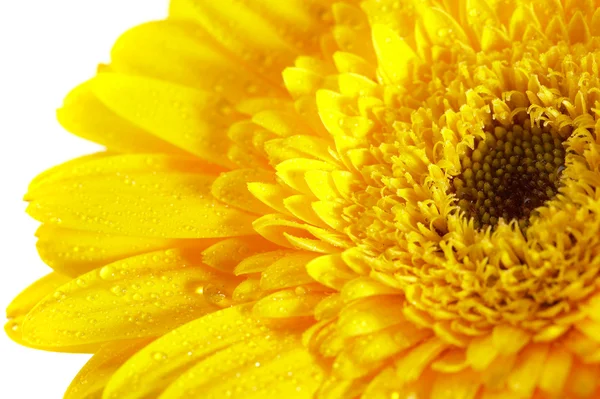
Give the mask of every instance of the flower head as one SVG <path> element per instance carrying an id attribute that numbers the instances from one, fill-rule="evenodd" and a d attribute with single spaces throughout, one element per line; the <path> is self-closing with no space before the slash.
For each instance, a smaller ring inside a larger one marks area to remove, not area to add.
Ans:
<path id="1" fill-rule="evenodd" d="M 44 172 L 30 184 L 28 213 L 43 223 L 38 232 L 38 252 L 55 271 L 25 290 L 9 307 L 7 331 L 17 342 L 41 349 L 95 353 L 70 386 L 66 398 L 214 397 L 375 398 L 594 398 L 600 396 L 600 29 L 600 5 L 592 1 L 526 0 L 421 1 L 173 0 L 168 19 L 133 28 L 116 42 L 110 64 L 99 67 L 98 75 L 71 91 L 57 117 L 68 131 L 105 145 L 108 151 L 79 158 Z"/>

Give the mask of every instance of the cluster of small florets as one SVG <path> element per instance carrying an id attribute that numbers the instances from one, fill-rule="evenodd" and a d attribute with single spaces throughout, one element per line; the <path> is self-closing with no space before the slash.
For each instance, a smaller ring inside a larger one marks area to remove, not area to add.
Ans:
<path id="1" fill-rule="evenodd" d="M 458 204 L 468 217 L 472 217 L 477 227 L 495 226 L 502 217 L 506 223 L 516 219 L 520 227 L 526 228 L 533 210 L 542 205 L 557 193 L 565 160 L 564 139 L 554 130 L 547 126 L 532 125 L 528 118 L 523 123 L 514 125 L 508 128 L 501 126 L 490 126 L 486 131 L 485 139 L 480 139 L 475 142 L 475 148 L 463 156 L 461 160 L 462 173 L 453 179 L 453 186 L 458 200 Z"/>

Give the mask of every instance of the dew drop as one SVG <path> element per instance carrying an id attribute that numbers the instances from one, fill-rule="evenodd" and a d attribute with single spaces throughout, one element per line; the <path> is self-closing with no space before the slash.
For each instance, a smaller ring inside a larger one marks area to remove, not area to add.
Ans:
<path id="1" fill-rule="evenodd" d="M 105 280 L 111 280 L 115 278 L 115 270 L 113 267 L 109 266 L 105 266 L 100 269 L 99 274 L 100 278 L 104 279 Z"/>

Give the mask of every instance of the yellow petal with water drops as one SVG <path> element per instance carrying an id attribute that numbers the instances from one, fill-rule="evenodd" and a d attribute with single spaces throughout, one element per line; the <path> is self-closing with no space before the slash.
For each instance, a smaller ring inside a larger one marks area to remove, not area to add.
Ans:
<path id="1" fill-rule="evenodd" d="M 303 134 L 286 137 L 277 144 L 286 149 L 300 153 L 300 157 L 304 157 L 308 156 L 318 160 L 324 161 L 337 166 L 339 162 L 333 157 L 330 149 L 333 147 L 333 143 L 330 141 L 323 138 Z"/>
<path id="2" fill-rule="evenodd" d="M 269 334 L 252 337 L 250 344 L 246 342 L 237 343 L 221 350 L 201 361 L 178 377 L 161 395 L 161 399 L 170 398 L 195 397 L 201 396 L 206 397 L 207 393 L 217 385 L 230 382 L 233 374 L 240 374 L 248 367 L 259 367 L 274 358 L 279 354 L 299 346 L 298 337 L 284 332 L 273 332 Z"/>
<path id="3" fill-rule="evenodd" d="M 295 192 L 293 190 L 278 184 L 256 183 L 248 183 L 248 190 L 259 200 L 271 208 L 283 214 L 290 214 L 284 204 L 284 200 Z"/>
<path id="4" fill-rule="evenodd" d="M 377 281 L 369 277 L 363 276 L 356 277 L 344 284 L 341 293 L 343 300 L 349 301 L 360 298 L 387 295 L 400 294 L 399 290 Z"/>
<path id="5" fill-rule="evenodd" d="M 361 8 L 367 4 L 351 4 L 348 2 L 336 2 L 332 7 L 334 18 L 336 22 L 332 32 L 335 40 L 340 50 L 359 55 L 366 60 L 373 63 L 375 62 L 375 56 L 372 42 L 364 39 L 369 36 L 370 30 L 368 17 Z"/>
<path id="6" fill-rule="evenodd" d="M 260 288 L 260 278 L 252 276 L 243 281 L 238 285 L 236 287 L 232 293 L 232 298 L 235 303 L 246 303 L 255 301 L 265 296 L 267 293 Z"/>
<path id="7" fill-rule="evenodd" d="M 6 309 L 6 315 L 9 319 L 17 316 L 26 314 L 40 301 L 46 296 L 54 292 L 59 287 L 71 281 L 71 278 L 55 272 L 52 272 L 34 282 L 13 299 Z"/>
<path id="8" fill-rule="evenodd" d="M 112 262 L 140 254 L 168 248 L 193 245 L 200 250 L 215 243 L 217 239 L 204 239 L 194 240 L 123 236 L 71 229 L 67 229 L 49 224 L 43 224 L 36 233 L 38 239 L 36 246 L 39 254 L 44 262 L 58 272 L 70 276 L 75 277 Z"/>
<path id="9" fill-rule="evenodd" d="M 116 370 L 130 357 L 152 341 L 151 339 L 138 339 L 140 340 L 120 341 L 115 341 L 102 345 L 100 348 L 78 373 L 69 386 L 64 396 L 64 399 L 88 399 L 97 397 L 101 397 L 103 389 Z"/>
<path id="10" fill-rule="evenodd" d="M 63 227 L 110 234 L 139 236 L 144 237 L 190 238 L 222 237 L 254 234 L 251 224 L 255 217 L 251 215 L 221 203 L 211 196 L 210 192 L 214 177 L 200 174 L 166 173 L 150 173 L 136 172 L 123 175 L 85 176 L 75 179 L 68 179 L 35 189 L 28 193 L 29 205 L 27 210 L 30 215 L 39 221 Z"/>
<path id="11" fill-rule="evenodd" d="M 327 255 L 316 258 L 306 265 L 306 269 L 309 275 L 317 281 L 326 286 L 339 290 L 348 282 L 357 277 L 354 271 L 351 270 L 345 263 L 340 254 L 335 254 L 333 255 Z"/>
<path id="12" fill-rule="evenodd" d="M 526 396 L 531 395 L 534 391 L 544 368 L 548 353 L 549 345 L 543 344 L 530 344 L 518 356 L 518 360 L 508 376 L 507 382 L 509 387 L 513 392 Z"/>
<path id="13" fill-rule="evenodd" d="M 501 49 L 506 47 L 510 42 L 507 34 L 498 28 L 491 26 L 484 26 L 481 41 L 481 46 L 483 51 L 492 51 Z"/>
<path id="14" fill-rule="evenodd" d="M 283 247 L 288 248 L 293 247 L 289 242 L 286 237 L 290 235 L 302 238 L 314 238 L 314 236 L 307 231 L 308 226 L 298 222 L 294 219 L 284 215 L 273 214 L 269 215 L 266 215 L 254 221 L 252 225 L 257 233 L 269 240 Z"/>
<path id="15" fill-rule="evenodd" d="M 22 338 L 22 324 L 28 312 L 39 302 L 47 296 L 53 293 L 55 289 L 70 281 L 71 279 L 58 273 L 53 272 L 43 277 L 32 284 L 20 293 L 7 307 L 6 314 L 8 321 L 5 325 L 4 329 L 8 337 L 14 341 L 22 345 L 38 349 L 53 351 L 80 353 L 93 353 L 98 349 L 98 345 L 94 344 L 88 345 L 80 345 L 70 346 L 52 347 L 41 345 L 33 345 Z"/>
<path id="16" fill-rule="evenodd" d="M 238 342 L 260 335 L 267 334 L 270 330 L 259 321 L 251 317 L 250 305 L 242 305 L 214 312 L 184 325 L 166 334 L 150 344 L 133 356 L 116 372 L 107 385 L 104 394 L 105 399 L 127 399 L 147 397 L 151 394 L 163 389 L 184 371 L 194 365 L 200 360 L 218 351 Z"/>
<path id="17" fill-rule="evenodd" d="M 60 124 L 68 131 L 78 136 L 105 146 L 110 150 L 122 152 L 155 152 L 183 154 L 186 152 L 178 148 L 116 114 L 101 101 L 93 91 L 92 81 L 88 81 L 75 88 L 67 95 L 61 108 L 57 110 L 57 118 Z"/>
<path id="18" fill-rule="evenodd" d="M 104 73 L 96 76 L 91 82 L 93 91 L 104 104 L 118 115 L 158 137 L 180 148 L 201 158 L 225 167 L 232 166 L 226 155 L 230 142 L 224 138 L 227 128 L 235 119 L 233 108 L 223 99 L 212 93 L 150 78 L 113 73 Z"/>
<path id="19" fill-rule="evenodd" d="M 202 259 L 205 264 L 225 273 L 231 274 L 236 266 L 247 258 L 259 253 L 273 250 L 277 248 L 274 244 L 259 236 L 250 236 L 246 237 L 237 237 L 221 240 L 206 249 L 202 252 Z"/>
<path id="20" fill-rule="evenodd" d="M 262 127 L 268 131 L 273 133 L 281 137 L 288 137 L 296 135 L 308 135 L 312 134 L 310 126 L 306 125 L 299 115 L 294 112 L 278 110 L 266 110 L 258 113 L 252 117 L 252 121 L 257 125 Z"/>
<path id="21" fill-rule="evenodd" d="M 186 19 L 195 21 L 211 35 L 213 39 L 225 48 L 230 56 L 237 62 L 242 62 L 244 66 L 270 79 L 276 84 L 280 83 L 280 74 L 284 67 L 292 64 L 297 54 L 295 49 L 285 42 L 275 28 L 258 13 L 250 9 L 245 5 L 237 3 L 232 0 L 225 0 L 217 3 L 194 0 L 176 0 L 170 2 L 170 17 L 174 19 Z"/>
<path id="22" fill-rule="evenodd" d="M 206 284 L 228 284 L 231 278 L 215 272 L 201 264 L 200 254 L 196 250 L 171 249 L 137 256 L 113 263 L 83 275 L 58 288 L 53 294 L 45 298 L 29 312 L 23 324 L 23 338 L 32 344 L 52 346 L 77 345 L 115 340 L 158 336 L 188 321 L 218 309 L 216 305 L 207 301 L 205 296 L 196 291 Z"/>
<path id="23" fill-rule="evenodd" d="M 351 73 L 363 76 L 372 80 L 376 80 L 376 68 L 361 57 L 360 57 L 355 54 L 346 52 L 339 51 L 334 54 L 333 59 L 335 63 L 337 70 L 342 73 Z"/>
<path id="24" fill-rule="evenodd" d="M 423 5 L 419 5 L 419 12 L 426 32 L 432 43 L 447 46 L 453 45 L 456 40 L 468 45 L 469 41 L 468 37 L 457 21 L 445 11 L 440 8 L 427 6 Z"/>
<path id="25" fill-rule="evenodd" d="M 548 393 L 553 396 L 559 396 L 563 389 L 569 375 L 573 358 L 572 354 L 563 348 L 557 347 L 550 348 L 550 350 L 543 366 L 543 370 L 540 377 L 539 386 L 541 390 Z"/>
<path id="26" fill-rule="evenodd" d="M 310 275 L 306 272 L 306 265 L 318 255 L 314 253 L 306 252 L 297 252 L 280 258 L 267 267 L 261 274 L 260 284 L 260 288 L 267 291 L 297 286 L 314 282 Z"/>
<path id="27" fill-rule="evenodd" d="M 234 104 L 254 96 L 278 96 L 284 94 L 283 90 L 232 59 L 229 53 L 217 45 L 209 34 L 190 21 L 165 20 L 146 23 L 129 30 L 117 40 L 111 51 L 111 68 L 117 72 L 132 75 L 145 76 L 211 92 L 224 97 Z"/>
<path id="28" fill-rule="evenodd" d="M 308 171 L 305 175 L 305 180 L 311 191 L 319 200 L 326 201 L 331 201 L 342 197 L 341 196 L 336 187 L 330 172 L 322 171 Z"/>
<path id="29" fill-rule="evenodd" d="M 322 399 L 327 399 L 350 398 L 359 397 L 365 389 L 369 381 L 369 378 L 365 378 L 353 380 L 344 380 L 331 376 L 322 383 L 320 388 L 316 395 L 317 398 Z"/>
<path id="30" fill-rule="evenodd" d="M 290 318 L 310 316 L 313 315 L 315 306 L 329 294 L 321 292 L 315 292 L 309 291 L 301 287 L 294 289 L 288 289 L 279 291 L 269 295 L 259 300 L 254 306 L 253 311 L 254 315 L 258 317 L 279 319 L 282 318 Z"/>
<path id="31" fill-rule="evenodd" d="M 396 374 L 400 381 L 409 382 L 416 381 L 427 367 L 448 347 L 448 344 L 438 338 L 431 338 L 419 344 L 398 359 L 396 366 Z"/>
<path id="32" fill-rule="evenodd" d="M 225 169 L 188 155 L 144 154 L 119 154 L 107 152 L 102 152 L 82 157 L 55 166 L 36 176 L 30 184 L 28 190 L 32 191 L 44 186 L 50 186 L 54 183 L 64 180 L 94 176 L 103 176 L 107 175 L 120 176 L 132 173 L 147 173 L 170 172 L 197 173 L 209 175 L 216 175 L 226 170 Z"/>
<path id="33" fill-rule="evenodd" d="M 234 272 L 235 275 L 241 275 L 255 273 L 259 273 L 263 271 L 272 264 L 281 259 L 287 256 L 291 256 L 297 253 L 292 250 L 283 250 L 272 251 L 258 254 L 248 257 L 242 261 L 235 267 Z"/>
<path id="34" fill-rule="evenodd" d="M 284 70 L 282 75 L 284 80 L 285 86 L 294 99 L 304 96 L 313 95 L 318 90 L 323 87 L 324 77 L 307 69 L 294 67 L 289 67 Z"/>
<path id="35" fill-rule="evenodd" d="M 316 201 L 312 203 L 312 208 L 321 220 L 333 229 L 340 232 L 344 232 L 344 229 L 351 224 L 346 219 L 344 213 L 345 210 L 343 205 L 333 201 Z"/>
<path id="36" fill-rule="evenodd" d="M 314 52 L 318 53 L 321 49 L 321 40 L 322 36 L 328 29 L 331 22 L 330 7 L 331 0 L 324 1 L 320 0 L 290 0 L 284 3 L 276 0 L 252 0 L 247 3 L 250 8 L 261 14 L 264 18 L 270 22 L 277 31 L 281 33 L 283 39 L 292 44 L 305 54 Z"/>
<path id="37" fill-rule="evenodd" d="M 229 353 L 223 354 L 219 353 L 206 360 L 206 367 L 214 364 L 206 377 L 194 378 L 204 366 L 203 362 L 180 378 L 184 381 L 178 380 L 162 395 L 160 399 L 170 399 L 201 395 L 202 398 L 213 399 L 220 399 L 226 397 L 244 399 L 256 399 L 280 397 L 294 399 L 311 399 L 325 376 L 325 372 L 314 357 L 303 347 L 299 341 L 286 345 L 285 339 L 281 338 L 280 351 L 271 350 L 257 356 L 253 363 L 248 357 L 252 357 L 254 350 L 250 350 L 250 354 L 246 355 L 247 346 L 239 345 Z M 241 360 L 232 360 L 236 358 Z M 210 380 L 206 379 L 212 376 Z"/>
<path id="38" fill-rule="evenodd" d="M 363 335 L 373 333 L 394 325 L 400 324 L 405 321 L 402 312 L 402 306 L 403 298 L 396 296 L 388 296 L 386 297 L 376 297 L 360 299 L 344 307 L 340 313 L 337 324 L 339 334 L 349 337 Z"/>
<path id="39" fill-rule="evenodd" d="M 400 326 L 392 326 L 382 330 L 369 334 L 359 336 L 348 339 L 342 353 L 346 353 L 349 358 L 355 363 L 360 363 L 373 364 L 383 361 L 405 349 L 409 348 L 425 338 L 431 337 L 431 333 L 423 329 L 418 329 L 407 323 Z"/>
<path id="40" fill-rule="evenodd" d="M 312 200 L 315 199 L 308 195 L 292 195 L 284 200 L 284 204 L 287 210 L 294 216 L 300 220 L 307 223 L 312 226 L 327 227 L 323 222 L 317 215 L 313 209 L 310 205 Z"/>
<path id="41" fill-rule="evenodd" d="M 470 370 L 466 370 L 450 374 L 438 373 L 432 385 L 431 398 L 440 399 L 476 399 L 481 383 L 479 376 L 474 372 Z"/>
<path id="42" fill-rule="evenodd" d="M 239 169 L 221 174 L 213 183 L 211 191 L 214 197 L 227 204 L 252 213 L 262 214 L 271 213 L 273 209 L 260 201 L 248 191 L 248 183 L 275 183 L 275 176 L 273 172 L 263 169 Z"/>
<path id="43" fill-rule="evenodd" d="M 426 373 L 419 382 L 409 384 L 398 378 L 393 367 L 389 367 L 384 369 L 372 379 L 360 399 L 381 399 L 386 398 L 390 399 L 429 398 L 433 379 L 430 375 L 431 373 Z"/>

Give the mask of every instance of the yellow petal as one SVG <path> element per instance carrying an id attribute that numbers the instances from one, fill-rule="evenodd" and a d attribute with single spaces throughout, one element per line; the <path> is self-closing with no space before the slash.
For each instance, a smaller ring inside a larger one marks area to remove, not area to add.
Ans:
<path id="1" fill-rule="evenodd" d="M 188 370 L 171 383 L 160 398 L 209 397 L 215 395 L 214 391 L 219 391 L 227 388 L 220 385 L 229 385 L 229 392 L 234 392 L 230 385 L 232 381 L 232 374 L 238 379 L 253 368 L 263 367 L 279 355 L 301 345 L 297 336 L 284 333 L 273 333 L 273 334 L 254 336 L 247 342 L 241 342 L 219 351 L 213 355 L 203 360 Z M 245 396 L 249 392 L 235 392 Z M 225 393 L 224 397 L 231 396 Z"/>
<path id="2" fill-rule="evenodd" d="M 437 338 L 432 338 L 416 346 L 400 358 L 397 363 L 396 374 L 401 381 L 408 382 L 416 381 L 424 370 L 432 362 L 447 348 L 448 344 Z"/>
<path id="3" fill-rule="evenodd" d="M 275 245 L 259 236 L 250 236 L 248 237 L 239 237 L 222 240 L 209 247 L 202 252 L 202 259 L 205 264 L 225 273 L 231 273 L 238 264 L 254 254 L 271 250 L 276 249 Z M 197 246 L 196 249 L 202 249 Z"/>
<path id="4" fill-rule="evenodd" d="M 239 345 L 229 353 L 220 353 L 200 364 L 178 379 L 160 398 L 171 399 L 186 397 L 197 397 L 219 399 L 227 397 L 243 399 L 253 398 L 257 399 L 278 397 L 296 399 L 311 399 L 323 379 L 325 372 L 318 364 L 315 358 L 305 350 L 297 340 L 295 344 L 289 344 L 292 348 L 286 348 L 285 340 L 278 351 L 273 349 L 269 352 L 260 354 L 256 358 L 252 358 L 256 349 L 252 349 L 248 353 L 247 345 Z M 214 364 L 209 373 L 201 372 Z M 193 378 L 201 374 L 202 378 Z M 210 375 L 214 377 L 207 380 Z"/>
<path id="5" fill-rule="evenodd" d="M 529 341 L 531 338 L 530 334 L 519 328 L 506 324 L 495 327 L 492 334 L 494 346 L 499 353 L 504 354 L 510 354 L 519 352 Z"/>
<path id="6" fill-rule="evenodd" d="M 33 283 L 19 294 L 8 306 L 6 312 L 6 316 L 9 320 L 4 327 L 7 336 L 14 341 L 22 345 L 38 349 L 53 351 L 76 353 L 92 353 L 96 351 L 99 345 L 94 344 L 88 345 L 72 345 L 57 347 L 38 345 L 34 345 L 23 339 L 22 334 L 22 326 L 27 314 L 36 304 L 55 291 L 55 289 L 70 281 L 71 279 L 54 272 L 45 276 Z"/>
<path id="7" fill-rule="evenodd" d="M 231 345 L 244 340 L 250 340 L 253 336 L 262 335 L 270 331 L 257 320 L 251 317 L 249 304 L 220 310 L 188 323 L 156 340 L 132 357 L 116 372 L 107 385 L 103 398 L 118 399 L 143 398 L 149 396 L 157 396 L 149 394 L 162 389 L 181 374 L 185 370 L 194 365 L 199 360 Z"/>
<path id="8" fill-rule="evenodd" d="M 261 299 L 254 305 L 253 312 L 257 317 L 272 318 L 284 318 L 309 316 L 313 315 L 315 306 L 328 295 L 321 292 L 313 292 L 307 291 L 301 287 L 297 289 L 293 290 L 292 289 L 282 290 L 267 296 Z"/>
<path id="9" fill-rule="evenodd" d="M 143 253 L 174 247 L 193 245 L 200 250 L 215 243 L 218 239 L 183 240 L 142 237 L 132 237 L 115 235 L 86 231 L 67 229 L 49 224 L 43 224 L 36 233 L 38 240 L 36 244 L 38 252 L 43 261 L 56 271 L 69 276 L 75 277 L 112 262 Z"/>
<path id="10" fill-rule="evenodd" d="M 279 259 L 266 268 L 261 274 L 260 287 L 264 290 L 273 290 L 291 287 L 314 282 L 314 280 L 310 277 L 306 271 L 306 265 L 318 255 L 316 253 L 297 252 Z"/>
<path id="11" fill-rule="evenodd" d="M 68 345 L 77 345 L 114 340 L 158 336 L 188 321 L 219 308 L 208 302 L 204 296 L 195 292 L 206 283 L 216 284 L 229 282 L 226 278 L 201 265 L 200 255 L 194 250 L 171 249 L 133 257 L 103 267 L 81 276 L 60 287 L 30 311 L 23 325 L 23 338 L 32 344 L 56 347 Z"/>
<path id="12" fill-rule="evenodd" d="M 151 342 L 151 339 L 138 339 L 140 340 L 122 341 L 115 341 L 102 345 L 100 348 L 78 373 L 69 386 L 64 396 L 64 399 L 88 399 L 94 397 L 100 397 L 105 386 L 108 381 L 117 369 L 128 359 L 134 354 Z"/>
<path id="13" fill-rule="evenodd" d="M 545 344 L 530 344 L 520 353 L 516 364 L 508 377 L 508 386 L 516 393 L 527 396 L 532 394 L 543 371 L 548 352 L 549 346 Z"/>
<path id="14" fill-rule="evenodd" d="M 481 337 L 476 337 L 470 342 L 466 352 L 468 362 L 474 370 L 483 370 L 487 368 L 498 355 L 499 348 L 494 344 L 492 335 L 489 334 Z"/>
<path id="15" fill-rule="evenodd" d="M 244 66 L 272 79 L 276 84 L 280 82 L 280 74 L 284 67 L 292 64 L 297 51 L 284 41 L 282 37 L 270 23 L 260 14 L 242 4 L 229 0 L 224 0 L 217 3 L 194 0 L 175 0 L 170 3 L 170 14 L 171 18 L 191 19 L 198 24 L 213 37 L 215 41 L 225 48 L 232 57 L 238 62 L 243 62 Z"/>
<path id="16" fill-rule="evenodd" d="M 347 282 L 356 277 L 356 275 L 344 262 L 339 254 L 329 255 L 319 257 L 310 262 L 306 267 L 308 274 L 317 281 L 329 287 L 340 290 L 344 285 Z"/>
<path id="17" fill-rule="evenodd" d="M 234 104 L 252 96 L 274 96 L 283 94 L 281 87 L 277 87 L 231 58 L 229 53 L 218 46 L 207 33 L 199 29 L 196 24 L 186 21 L 165 20 L 143 24 L 124 33 L 116 42 L 111 52 L 111 68 L 117 72 L 132 75 L 145 76 L 211 92 L 224 97 Z"/>
<path id="18" fill-rule="evenodd" d="M 91 175 L 57 181 L 42 187 L 38 187 L 29 192 L 27 197 L 31 202 L 27 209 L 28 213 L 39 221 L 63 227 L 110 234 L 149 237 L 184 238 L 198 238 L 221 237 L 254 234 L 251 224 L 254 216 L 227 206 L 214 199 L 210 192 L 214 177 L 200 174 L 131 172 L 121 175 L 117 173 L 110 175 Z"/>
<path id="19" fill-rule="evenodd" d="M 470 370 L 449 374 L 441 373 L 437 375 L 433 384 L 431 395 L 432 398 L 441 399 L 472 399 L 476 398 L 481 384 L 481 381 L 478 374 Z"/>
<path id="20" fill-rule="evenodd" d="M 405 320 L 402 314 L 402 305 L 403 299 L 398 296 L 387 296 L 385 297 L 376 297 L 360 299 L 347 306 L 341 311 L 338 321 L 338 329 L 339 333 L 345 336 L 357 336 L 372 333 L 381 330 L 390 326 L 400 324 Z"/>
<path id="21" fill-rule="evenodd" d="M 291 235 L 303 238 L 314 238 L 311 234 L 307 232 L 307 225 L 299 223 L 295 220 L 284 215 L 270 214 L 272 215 L 266 215 L 254 221 L 253 224 L 255 231 L 267 239 L 281 246 L 290 248 L 291 246 L 286 236 Z"/>
<path id="22" fill-rule="evenodd" d="M 230 162 L 227 158 L 227 151 L 229 147 L 229 141 L 223 138 L 228 126 L 235 118 L 233 108 L 224 100 L 212 93 L 149 78 L 112 73 L 104 73 L 96 76 L 91 82 L 93 91 L 104 104 L 118 115 L 158 137 L 199 157 L 222 166 L 231 166 Z"/>
<path id="23" fill-rule="evenodd" d="M 539 385 L 542 390 L 553 396 L 559 396 L 563 391 L 564 386 L 569 375 L 573 358 L 571 353 L 559 347 L 555 347 L 550 350 L 547 358 L 544 363 L 542 373 L 541 373 Z"/>
<path id="24" fill-rule="evenodd" d="M 123 175 L 131 173 L 145 173 L 172 172 L 195 173 L 216 175 L 225 169 L 203 161 L 195 157 L 184 155 L 150 154 L 118 154 L 107 152 L 102 152 L 91 155 L 80 157 L 53 167 L 35 177 L 28 187 L 32 191 L 41 187 L 51 185 L 62 180 L 94 176 Z"/>
<path id="25" fill-rule="evenodd" d="M 314 170 L 331 171 L 335 169 L 335 167 L 328 163 L 316 160 L 301 158 L 297 158 L 295 159 L 290 159 L 279 164 L 276 166 L 277 175 L 289 186 L 305 194 L 310 194 L 311 190 L 307 184 L 304 176 L 306 172 Z"/>
<path id="26" fill-rule="evenodd" d="M 412 64 L 417 56 L 410 46 L 391 29 L 384 25 L 374 25 L 372 28 L 373 41 L 376 53 L 379 61 L 379 65 L 387 81 L 391 83 L 398 83 L 403 81 L 411 75 L 413 66 Z"/>
<path id="27" fill-rule="evenodd" d="M 122 152 L 155 152 L 184 154 L 184 151 L 161 139 L 156 137 L 149 132 L 116 114 L 101 101 L 92 90 L 93 86 L 92 82 L 88 81 L 73 89 L 66 97 L 63 105 L 57 112 L 57 119 L 66 130 L 78 136 L 105 146 L 110 150 Z"/>
<path id="28" fill-rule="evenodd" d="M 225 203 L 249 212 L 259 214 L 266 214 L 272 212 L 272 208 L 259 201 L 248 189 L 248 183 L 253 183 L 257 182 L 264 183 L 275 183 L 275 176 L 273 172 L 262 169 L 239 169 L 221 174 L 213 183 L 211 191 L 214 197 Z"/>
<path id="29" fill-rule="evenodd" d="M 285 257 L 296 253 L 295 251 L 287 250 L 278 250 L 274 251 L 262 253 L 251 256 L 245 259 L 236 266 L 234 270 L 235 275 L 240 275 L 252 273 L 258 273 L 263 271 L 272 264 Z"/>

